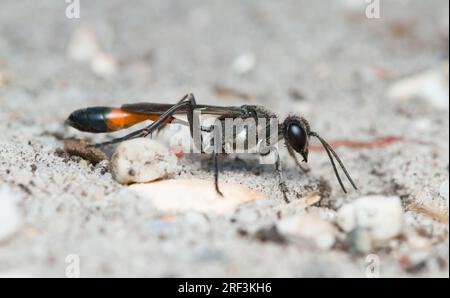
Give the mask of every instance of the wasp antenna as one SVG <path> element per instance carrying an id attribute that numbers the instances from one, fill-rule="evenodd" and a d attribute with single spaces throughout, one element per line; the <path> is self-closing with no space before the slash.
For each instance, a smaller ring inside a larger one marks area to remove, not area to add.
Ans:
<path id="1" fill-rule="evenodd" d="M 347 178 L 351 184 L 354 189 L 356 190 L 358 189 L 356 185 L 346 169 L 343 163 L 337 154 L 331 146 L 321 137 L 316 133 L 311 131 L 310 135 L 316 137 L 322 144 L 322 145 L 325 149 L 330 159 L 334 169 L 336 176 L 341 186 L 345 193 L 346 191 L 344 187 L 343 188 L 342 182 L 337 171 L 334 161 L 332 157 L 336 158 L 337 161 L 344 172 Z"/>
<path id="2" fill-rule="evenodd" d="M 335 163 L 333 157 L 330 152 L 329 148 L 323 143 L 322 142 L 322 140 L 318 139 L 320 140 L 331 162 L 333 169 L 335 173 L 335 175 L 341 187 L 345 194 L 347 191 L 341 179 Z"/>
<path id="3" fill-rule="evenodd" d="M 333 155 L 335 157 L 350 183 L 355 190 L 359 190 L 358 189 L 355 183 L 351 177 L 343 163 L 337 154 L 332 147 L 328 144 L 327 145 L 329 150 Z"/>

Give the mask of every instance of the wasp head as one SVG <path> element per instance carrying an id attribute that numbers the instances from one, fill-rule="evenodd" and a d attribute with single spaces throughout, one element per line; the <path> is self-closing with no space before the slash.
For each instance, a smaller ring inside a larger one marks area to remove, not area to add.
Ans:
<path id="1" fill-rule="evenodd" d="M 290 116 L 286 118 L 283 124 L 284 131 L 283 132 L 285 140 L 288 146 L 292 148 L 303 157 L 303 161 L 306 162 L 308 161 L 309 148 L 310 125 L 305 118 L 294 116 Z"/>

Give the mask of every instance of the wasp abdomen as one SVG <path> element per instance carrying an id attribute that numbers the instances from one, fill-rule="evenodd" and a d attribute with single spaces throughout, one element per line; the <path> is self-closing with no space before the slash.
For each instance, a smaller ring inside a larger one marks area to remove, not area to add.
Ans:
<path id="1" fill-rule="evenodd" d="M 112 132 L 127 128 L 141 122 L 148 120 L 156 121 L 161 115 L 155 114 L 150 114 L 130 112 L 121 108 L 99 107 L 90 107 L 84 109 L 78 110 L 72 113 L 69 117 L 67 121 L 68 124 L 77 129 L 85 132 L 100 133 Z M 166 122 L 169 123 L 174 119 L 171 116 Z"/>

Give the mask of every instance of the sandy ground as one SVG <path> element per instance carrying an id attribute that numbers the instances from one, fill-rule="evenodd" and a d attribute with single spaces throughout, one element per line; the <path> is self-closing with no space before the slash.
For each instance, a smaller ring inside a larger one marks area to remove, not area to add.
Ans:
<path id="1" fill-rule="evenodd" d="M 372 194 L 398 196 L 402 199 L 406 228 L 418 232 L 429 245 L 424 260 L 411 266 L 405 264 L 405 256 L 397 251 L 406 241 L 400 237 L 373 251 L 380 259 L 381 276 L 449 276 L 448 201 L 442 195 L 441 185 L 448 180 L 449 140 L 449 111 L 432 106 L 425 98 L 397 101 L 387 98 L 388 90 L 397 80 L 441 66 L 448 57 L 448 1 L 382 1 L 381 19 L 366 19 L 363 7 L 352 1 L 167 1 L 81 1 L 81 19 L 66 19 L 64 1 L 19 1 L 1 0 L 0 5 L 0 174 L 1 200 L 16 198 L 20 221 L 12 234 L 0 240 L 0 276 L 64 276 L 72 255 L 79 256 L 81 276 L 218 277 L 365 277 L 367 267 L 366 255 L 353 253 L 338 241 L 331 249 L 321 250 L 304 241 L 282 243 L 268 230 L 280 220 L 277 211 L 284 203 L 277 187 L 273 167 L 259 165 L 256 158 L 229 159 L 222 162 L 221 182 L 236 182 L 266 193 L 270 199 L 246 204 L 227 216 L 189 212 L 166 214 L 116 182 L 104 168 L 61 153 L 62 137 L 105 139 L 64 127 L 63 122 L 72 110 L 93 105 L 119 105 L 126 102 L 153 101 L 172 103 L 188 92 L 193 92 L 200 103 L 230 105 L 263 104 L 282 116 L 295 112 L 309 119 L 313 128 L 329 140 L 344 139 L 368 140 L 391 135 L 401 136 L 412 142 L 398 142 L 382 148 L 365 149 L 340 147 L 338 151 L 358 184 L 360 190 L 342 194 L 325 153 L 311 153 L 309 174 L 301 175 L 285 152 L 283 158 L 289 189 L 300 198 L 315 190 L 322 192 L 320 207 L 312 207 L 310 211 L 326 213 L 332 218 L 340 207 L 362 196 Z M 67 53 L 72 35 L 84 25 L 95 31 L 101 48 L 117 62 L 116 69 L 108 62 L 93 69 L 88 62 L 73 61 Z M 210 163 L 191 163 L 188 158 L 181 161 L 175 177 L 212 179 Z M 232 88 L 243 94 L 231 95 L 216 91 L 218 87 Z M 417 212 L 416 205 L 432 206 L 432 212 Z M 290 209 L 291 214 L 304 212 Z"/>

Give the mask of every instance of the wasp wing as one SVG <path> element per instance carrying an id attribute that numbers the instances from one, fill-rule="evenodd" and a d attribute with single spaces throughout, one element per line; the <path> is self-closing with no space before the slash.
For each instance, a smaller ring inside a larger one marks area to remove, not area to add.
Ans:
<path id="1" fill-rule="evenodd" d="M 161 115 L 167 111 L 174 106 L 173 104 L 153 103 L 138 103 L 134 104 L 126 104 L 121 107 L 121 109 L 128 112 L 145 114 L 150 115 Z M 244 115 L 244 113 L 240 107 L 233 106 L 227 107 L 222 106 L 202 105 L 197 105 L 193 108 L 196 110 L 201 110 L 202 114 L 210 115 L 221 116 L 232 118 L 240 117 Z M 187 113 L 187 107 L 184 107 L 174 112 L 174 115 L 182 115 Z"/>

